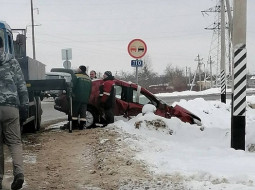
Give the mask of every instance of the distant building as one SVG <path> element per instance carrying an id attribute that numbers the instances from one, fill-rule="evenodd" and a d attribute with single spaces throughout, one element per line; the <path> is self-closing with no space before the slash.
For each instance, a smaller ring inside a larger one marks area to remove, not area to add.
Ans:
<path id="1" fill-rule="evenodd" d="M 253 75 L 254 76 L 251 75 L 249 76 L 247 76 L 247 87 L 250 88 L 255 88 L 255 76 Z"/>
<path id="2" fill-rule="evenodd" d="M 169 93 L 174 91 L 174 88 L 173 87 L 168 85 L 169 84 L 160 84 L 156 85 L 150 85 L 148 88 L 149 91 L 155 94 L 158 93 Z"/>

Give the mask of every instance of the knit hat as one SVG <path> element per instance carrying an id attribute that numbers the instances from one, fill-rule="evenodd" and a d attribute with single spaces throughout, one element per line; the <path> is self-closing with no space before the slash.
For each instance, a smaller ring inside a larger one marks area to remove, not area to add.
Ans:
<path id="1" fill-rule="evenodd" d="M 105 71 L 105 73 L 103 74 L 107 75 L 107 77 L 113 76 L 112 75 L 111 71 Z"/>
<path id="2" fill-rule="evenodd" d="M 82 72 L 85 73 L 86 73 L 86 67 L 84 65 L 80 65 L 82 66 L 79 66 L 79 70 L 80 68 Z"/>

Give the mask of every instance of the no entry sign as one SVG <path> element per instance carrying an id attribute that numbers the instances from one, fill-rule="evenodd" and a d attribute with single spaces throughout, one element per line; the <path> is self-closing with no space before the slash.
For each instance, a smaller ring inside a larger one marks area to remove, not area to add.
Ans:
<path id="1" fill-rule="evenodd" d="M 138 59 L 142 57 L 146 54 L 147 50 L 147 47 L 144 41 L 140 39 L 135 39 L 131 41 L 128 45 L 128 52 L 131 57 Z"/>

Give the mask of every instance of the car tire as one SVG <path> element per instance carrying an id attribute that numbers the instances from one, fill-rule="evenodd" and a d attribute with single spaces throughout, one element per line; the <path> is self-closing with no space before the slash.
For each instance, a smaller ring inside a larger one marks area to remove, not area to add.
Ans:
<path id="1" fill-rule="evenodd" d="M 95 123 L 99 122 L 98 121 L 98 116 L 97 112 L 93 108 L 89 106 L 87 109 L 86 116 L 86 128 L 93 128 L 95 127 Z"/>

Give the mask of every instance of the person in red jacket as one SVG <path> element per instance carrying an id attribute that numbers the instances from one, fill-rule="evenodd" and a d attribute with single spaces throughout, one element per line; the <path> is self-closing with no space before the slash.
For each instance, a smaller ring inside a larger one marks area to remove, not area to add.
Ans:
<path id="1" fill-rule="evenodd" d="M 114 116 L 115 98 L 115 93 L 114 84 L 115 86 L 114 77 L 111 72 L 112 71 L 105 71 L 104 75 L 103 76 L 104 83 L 100 86 L 100 105 L 104 112 L 105 120 L 105 124 L 113 123 L 114 121 Z"/>

